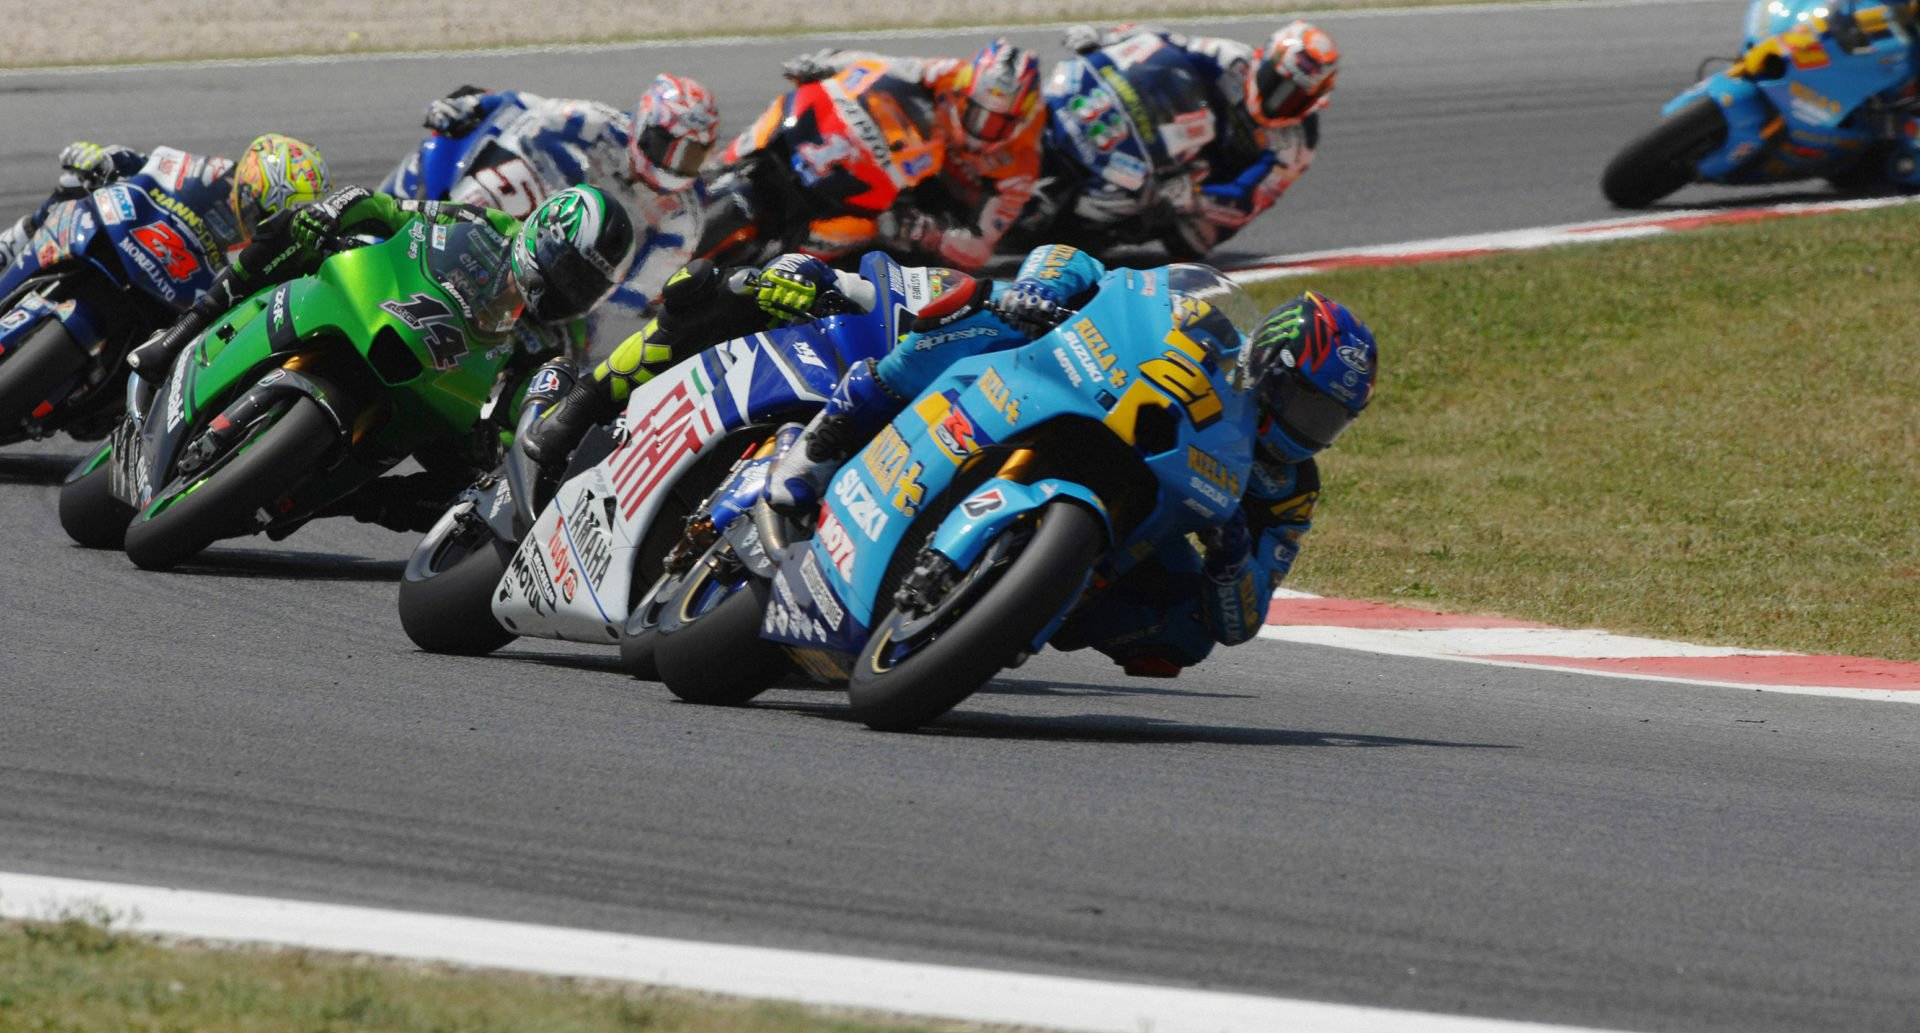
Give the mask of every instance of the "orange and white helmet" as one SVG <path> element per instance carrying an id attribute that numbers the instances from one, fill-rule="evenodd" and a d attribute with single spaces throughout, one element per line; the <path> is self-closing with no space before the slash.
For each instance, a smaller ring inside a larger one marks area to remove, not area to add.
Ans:
<path id="1" fill-rule="evenodd" d="M 1037 115 L 1040 109 L 1040 72 L 1038 60 L 1030 51 L 1013 45 L 1002 36 L 983 48 L 954 80 L 954 90 L 960 103 L 957 113 L 960 126 L 972 147 L 982 150 L 991 150 L 1012 138 Z"/>
<path id="2" fill-rule="evenodd" d="M 687 76 L 658 74 L 637 103 L 628 149 L 633 177 L 660 191 L 680 190 L 692 182 L 716 140 L 719 128 L 719 113 L 714 98 L 704 85 Z"/>
<path id="3" fill-rule="evenodd" d="M 1275 127 L 1293 124 L 1326 106 L 1337 74 L 1340 53 L 1328 34 L 1306 22 L 1297 20 L 1277 29 L 1265 48 L 1256 52 L 1246 80 L 1246 106 L 1251 117 L 1262 126 Z"/>
<path id="4" fill-rule="evenodd" d="M 260 223 L 283 211 L 318 200 L 329 188 L 326 164 L 316 149 L 296 139 L 278 134 L 265 134 L 252 141 L 235 167 L 230 200 L 243 239 L 252 239 Z"/>

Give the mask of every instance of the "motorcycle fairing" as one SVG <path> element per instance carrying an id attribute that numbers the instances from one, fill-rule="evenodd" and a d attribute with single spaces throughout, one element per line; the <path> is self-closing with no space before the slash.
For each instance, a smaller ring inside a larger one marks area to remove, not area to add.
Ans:
<path id="1" fill-rule="evenodd" d="M 98 216 L 98 226 L 111 243 L 128 275 L 114 278 L 138 285 L 142 290 L 182 313 L 193 300 L 210 288 L 216 270 L 200 243 L 206 226 L 188 222 L 180 213 L 192 214 L 191 209 L 147 179 L 144 173 L 95 191 L 91 199 Z M 72 249 L 77 252 L 83 247 L 77 240 Z"/>
<path id="2" fill-rule="evenodd" d="M 617 641 L 626 620 L 638 550 L 668 498 L 662 487 L 673 483 L 735 431 L 811 410 L 824 403 L 844 369 L 854 362 L 886 354 L 915 291 L 926 291 L 925 274 L 912 275 L 880 252 L 865 257 L 861 272 L 877 289 L 874 310 L 761 332 L 714 346 L 677 364 L 633 391 L 621 419 L 623 440 L 601 463 L 563 483 L 521 544 L 491 603 L 494 616 L 519 635 L 596 642 Z M 589 496 L 605 509 L 605 525 L 584 529 L 566 520 Z M 598 551 L 604 531 L 610 559 L 602 564 Z"/>

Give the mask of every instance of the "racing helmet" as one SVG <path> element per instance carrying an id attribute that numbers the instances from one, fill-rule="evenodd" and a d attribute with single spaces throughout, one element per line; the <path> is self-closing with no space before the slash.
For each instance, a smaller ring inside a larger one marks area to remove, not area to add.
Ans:
<path id="1" fill-rule="evenodd" d="M 1300 19 L 1278 29 L 1262 50 L 1256 51 L 1246 79 L 1246 105 L 1249 115 L 1261 126 L 1276 127 L 1293 124 L 1327 105 L 1338 70 L 1339 53 L 1329 34 Z"/>
<path id="2" fill-rule="evenodd" d="M 1028 50 L 1012 45 L 1003 36 L 985 46 L 955 78 L 953 91 L 959 102 L 958 115 L 960 128 L 972 146 L 984 150 L 994 149 L 1013 137 L 1036 116 L 1040 109 L 1040 71 L 1038 59 Z"/>
<path id="3" fill-rule="evenodd" d="M 633 225 L 625 209 L 594 186 L 573 186 L 544 201 L 527 219 L 514 239 L 512 269 L 526 300 L 528 313 L 539 322 L 562 322 L 584 315 L 613 292 L 625 279 L 637 249 Z"/>
<path id="4" fill-rule="evenodd" d="M 253 139 L 234 168 L 230 202 L 242 240 L 250 240 L 261 222 L 283 211 L 313 202 L 325 194 L 329 188 L 327 167 L 319 152 L 301 141 L 281 134 L 266 134 Z"/>
<path id="5" fill-rule="evenodd" d="M 1236 386 L 1256 391 L 1261 413 L 1258 435 L 1261 451 L 1271 460 L 1290 463 L 1304 461 L 1332 444 L 1369 403 L 1376 379 L 1377 348 L 1370 329 L 1342 304 L 1309 290 L 1274 310 L 1260 324 L 1249 347 L 1242 352 L 1234 376 Z"/>
<path id="6" fill-rule="evenodd" d="M 655 78 L 637 102 L 628 149 L 633 177 L 660 191 L 680 190 L 692 182 L 717 138 L 720 117 L 714 98 L 706 87 L 690 77 L 662 73 Z"/>
<path id="7" fill-rule="evenodd" d="M 1203 348 L 1218 363 L 1232 363 L 1246 341 L 1251 339 L 1260 322 L 1258 306 L 1241 286 L 1213 267 L 1197 263 L 1181 263 L 1168 266 L 1166 272 L 1169 292 L 1173 299 L 1173 321 L 1175 330 Z"/>

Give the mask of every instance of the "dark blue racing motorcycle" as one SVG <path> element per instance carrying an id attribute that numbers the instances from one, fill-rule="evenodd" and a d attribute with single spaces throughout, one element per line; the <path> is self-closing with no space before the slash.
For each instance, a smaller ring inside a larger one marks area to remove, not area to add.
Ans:
<path id="1" fill-rule="evenodd" d="M 206 219 L 225 204 L 228 185 L 215 161 L 160 147 L 138 173 L 86 194 L 54 201 L 20 255 L 0 272 L 0 445 L 63 431 L 82 439 L 101 439 L 118 423 L 124 399 L 122 372 L 125 354 L 152 331 L 171 324 L 212 282 L 220 243 Z"/>
<path id="2" fill-rule="evenodd" d="M 1847 0 L 1820 3 L 1756 0 L 1749 13 L 1747 32 L 1750 45 L 1743 56 L 1680 94 L 1663 108 L 1664 121 L 1630 143 L 1609 163 L 1602 177 L 1602 191 L 1615 206 L 1642 208 L 1694 181 L 1744 185 L 1824 178 L 1843 186 L 1858 186 L 1913 172 L 1895 167 L 1905 156 L 1890 154 L 1884 142 L 1916 103 L 1910 88 L 1915 72 L 1915 29 L 1909 4 Z"/>
<path id="3" fill-rule="evenodd" d="M 1180 60 L 1178 54 L 1149 34 L 1061 62 L 1042 92 L 1048 111 L 1042 175 L 1032 198 L 1001 249 L 1021 252 L 1041 243 L 1070 243 L 1099 254 L 1116 245 L 1162 244 L 1176 259 L 1197 258 L 1177 230 L 1181 219 L 1190 214 L 1198 200 L 1191 172 L 1201 149 L 1212 140 L 1216 129 L 1205 86 Z"/>

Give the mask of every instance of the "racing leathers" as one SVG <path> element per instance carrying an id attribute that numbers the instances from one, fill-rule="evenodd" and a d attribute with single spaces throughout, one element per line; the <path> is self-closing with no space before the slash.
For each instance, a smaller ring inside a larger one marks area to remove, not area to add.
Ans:
<path id="1" fill-rule="evenodd" d="M 696 177 L 682 190 L 659 190 L 634 176 L 627 153 L 634 115 L 592 100 L 548 98 L 522 91 L 484 91 L 470 85 L 428 104 L 426 124 L 444 137 L 465 138 L 497 113 L 503 119 L 499 140 L 507 150 L 521 155 L 486 167 L 455 184 L 450 199 L 496 209 L 524 218 L 546 197 L 571 185 L 594 185 L 625 207 L 638 237 L 635 257 L 626 279 L 606 304 L 643 314 L 657 303 L 667 279 L 689 261 L 699 237 L 706 199 L 704 183 Z M 381 186 L 381 192 L 404 196 L 402 181 L 412 156 Z M 528 196 L 526 178 L 538 184 L 538 195 Z"/>
<path id="2" fill-rule="evenodd" d="M 1201 536 L 1202 549 L 1183 541 L 1166 546 L 1122 576 L 1061 627 L 1051 643 L 1064 650 L 1093 646 L 1136 675 L 1170 677 L 1203 659 L 1215 644 L 1236 645 L 1256 635 L 1273 592 L 1290 570 L 1319 493 L 1319 476 L 1313 460 L 1287 464 L 1258 460 L 1239 509 L 1227 522 Z M 989 283 L 954 273 L 932 302 L 922 307 L 911 331 L 884 357 L 852 366 L 824 408 L 769 475 L 768 502 L 790 513 L 810 509 L 836 468 L 953 363 L 980 354 L 1021 346 L 1051 327 L 1096 288 L 1106 269 L 1097 259 L 1075 248 L 1055 244 L 1031 251 L 1011 283 Z"/>
<path id="3" fill-rule="evenodd" d="M 1196 256 L 1208 253 L 1274 204 L 1312 165 L 1320 132 L 1317 112 L 1295 123 L 1274 127 L 1261 126 L 1247 111 L 1245 81 L 1255 56 L 1253 47 L 1231 39 L 1192 36 L 1124 23 L 1102 32 L 1080 25 L 1068 34 L 1068 42 L 1083 54 L 1100 48 L 1124 68 L 1168 47 L 1180 54 L 1195 77 L 1208 84 L 1208 100 L 1215 122 L 1213 139 L 1203 147 L 1193 168 L 1194 200 L 1177 223 L 1180 237 Z"/>
<path id="4" fill-rule="evenodd" d="M 961 126 L 956 78 L 970 66 L 961 58 L 889 57 L 867 51 L 822 51 L 789 64 L 789 77 L 804 82 L 827 77 L 860 63 L 877 63 L 887 75 L 920 85 L 932 98 L 945 149 L 939 174 L 913 192 L 914 211 L 895 213 L 881 228 L 881 239 L 894 249 L 960 270 L 976 270 L 986 263 L 1034 193 L 1041 167 L 1045 109 L 1019 126 L 1010 137 L 986 149 L 973 144 Z"/>
<path id="5" fill-rule="evenodd" d="M 226 264 L 227 250 L 241 241 L 229 201 L 234 163 L 224 158 L 192 155 L 170 147 L 159 147 L 146 154 L 121 146 L 105 146 L 76 142 L 61 152 L 62 170 L 53 193 L 34 211 L 0 233 L 0 275 L 28 249 L 50 208 L 144 171 L 168 192 L 165 200 L 157 200 L 193 231 L 199 250 L 211 267 L 217 270 Z"/>
<path id="6" fill-rule="evenodd" d="M 528 455 L 546 467 L 562 463 L 590 427 L 612 420 L 633 390 L 687 357 L 709 346 L 772 327 L 828 314 L 839 302 L 830 287 L 855 274 L 836 272 L 819 259 L 799 254 L 782 255 L 762 269 L 744 267 L 722 270 L 704 258 L 693 262 L 669 278 L 654 314 L 642 330 L 627 338 L 587 376 L 577 377 L 564 397 L 547 409 L 527 433 L 521 446 Z"/>

